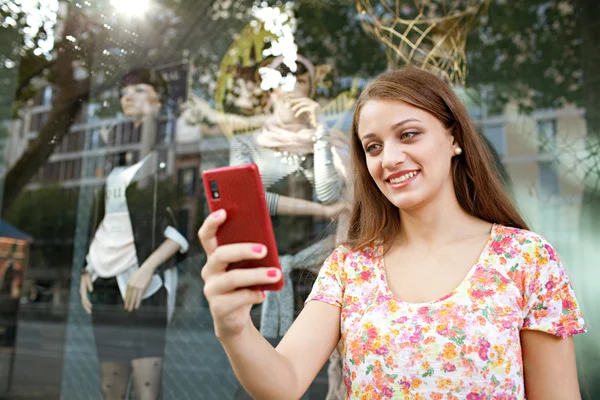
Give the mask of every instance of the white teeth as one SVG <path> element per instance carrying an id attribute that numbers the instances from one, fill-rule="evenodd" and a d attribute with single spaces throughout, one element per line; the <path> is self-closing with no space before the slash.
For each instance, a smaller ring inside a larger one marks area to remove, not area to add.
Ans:
<path id="1" fill-rule="evenodd" d="M 396 178 L 392 179 L 390 179 L 390 183 L 395 184 L 401 183 L 417 175 L 418 173 L 418 171 L 413 171 L 406 174 Z"/>

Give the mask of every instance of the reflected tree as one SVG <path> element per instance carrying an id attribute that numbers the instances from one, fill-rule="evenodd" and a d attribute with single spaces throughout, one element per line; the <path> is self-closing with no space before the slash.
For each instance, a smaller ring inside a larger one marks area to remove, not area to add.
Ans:
<path id="1" fill-rule="evenodd" d="M 19 194 L 52 153 L 55 145 L 61 141 L 80 113 L 87 112 L 85 105 L 90 102 L 99 104 L 94 109 L 98 116 L 114 115 L 117 105 L 118 94 L 114 95 L 118 79 L 129 68 L 144 66 L 150 67 L 180 60 L 192 54 L 200 66 L 197 70 L 209 69 L 212 59 L 222 54 L 218 50 L 225 47 L 246 17 L 242 2 L 238 2 L 231 9 L 240 11 L 233 14 L 224 14 L 214 1 L 168 0 L 153 3 L 153 7 L 145 15 L 131 16 L 117 14 L 111 9 L 108 0 L 95 2 L 61 1 L 55 25 L 51 27 L 56 35 L 51 50 L 44 54 L 38 42 L 23 43 L 24 31 L 30 28 L 21 2 L 14 0 L 1 7 L 4 27 L 10 21 L 11 35 L 2 36 L 1 45 L 13 56 L 7 66 L 17 70 L 16 88 L 3 92 L 2 102 L 4 114 L 12 107 L 11 115 L 18 118 L 20 109 L 46 86 L 52 86 L 54 94 L 47 122 L 42 126 L 37 137 L 5 175 L 3 211 L 4 215 Z M 40 28 L 36 34 L 42 39 L 48 34 Z M 15 80 L 3 79 L 2 84 L 11 85 Z"/>
<path id="2" fill-rule="evenodd" d="M 484 86 L 489 91 L 487 101 L 491 113 L 500 114 L 506 102 L 515 102 L 523 112 L 530 112 L 536 109 L 553 108 L 574 104 L 586 111 L 585 116 L 587 123 L 587 152 L 583 155 L 576 155 L 578 164 L 585 168 L 586 195 L 600 194 L 600 160 L 599 155 L 600 115 L 592 111 L 599 108 L 600 73 L 597 68 L 598 54 L 598 17 L 600 13 L 597 2 L 585 0 L 553 0 L 549 1 L 529 0 L 508 5 L 506 1 L 498 0 L 491 3 L 489 17 L 484 19 L 479 29 L 472 33 L 467 43 L 469 63 L 469 85 Z M 575 152 L 576 143 L 564 143 L 561 151 Z"/>

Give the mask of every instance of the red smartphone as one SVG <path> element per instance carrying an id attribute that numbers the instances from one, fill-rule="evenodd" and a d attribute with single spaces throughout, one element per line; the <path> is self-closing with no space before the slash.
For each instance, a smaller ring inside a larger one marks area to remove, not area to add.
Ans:
<path id="1" fill-rule="evenodd" d="M 227 269 L 265 267 L 274 267 L 281 270 L 276 243 L 271 220 L 267 206 L 264 187 L 256 163 L 225 167 L 207 170 L 203 171 L 203 180 L 206 196 L 211 213 L 223 208 L 227 213 L 227 218 L 217 232 L 217 244 L 222 245 L 244 242 L 259 243 L 267 246 L 267 254 L 265 258 L 258 260 L 248 260 L 231 264 Z M 255 286 L 251 289 L 276 291 L 282 289 L 284 282 L 283 278 L 275 284 Z"/>

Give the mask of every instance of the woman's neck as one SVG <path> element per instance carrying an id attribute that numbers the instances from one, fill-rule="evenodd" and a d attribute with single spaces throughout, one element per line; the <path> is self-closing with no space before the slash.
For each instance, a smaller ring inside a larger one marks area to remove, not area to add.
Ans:
<path id="1" fill-rule="evenodd" d="M 441 245 L 479 233 L 488 228 L 490 224 L 467 213 L 459 204 L 453 190 L 452 195 L 446 196 L 421 207 L 411 210 L 400 210 L 401 226 L 400 232 L 393 245 L 405 246 L 410 245 L 423 245 L 430 246 Z"/>

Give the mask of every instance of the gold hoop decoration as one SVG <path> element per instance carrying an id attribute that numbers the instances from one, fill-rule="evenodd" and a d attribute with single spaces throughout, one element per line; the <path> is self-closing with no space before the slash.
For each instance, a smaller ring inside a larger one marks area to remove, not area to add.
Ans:
<path id="1" fill-rule="evenodd" d="M 272 38 L 272 34 L 265 29 L 262 22 L 253 20 L 239 33 L 236 39 L 230 46 L 221 62 L 216 83 L 215 102 L 217 112 L 224 113 L 230 112 L 226 106 L 227 98 L 232 92 L 238 78 L 248 85 L 260 85 L 256 80 L 257 70 L 265 61 L 263 57 L 263 50 L 267 41 Z M 252 107 L 242 107 L 238 110 L 243 118 L 230 118 L 225 122 L 220 122 L 219 125 L 225 135 L 229 137 L 235 134 L 248 132 L 258 128 L 261 124 L 261 120 L 246 119 L 242 116 L 250 116 L 262 111 L 259 104 Z M 257 103 L 262 103 L 261 95 L 251 95 Z M 240 74 L 241 71 L 248 71 L 244 74 Z"/>
<path id="2" fill-rule="evenodd" d="M 404 65 L 413 65 L 434 73 L 451 84 L 465 85 L 467 63 L 465 49 L 467 35 L 488 11 L 490 0 L 356 0 L 357 9 L 364 29 L 378 39 L 384 46 L 390 67 L 394 68 Z"/>

